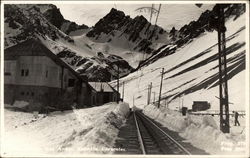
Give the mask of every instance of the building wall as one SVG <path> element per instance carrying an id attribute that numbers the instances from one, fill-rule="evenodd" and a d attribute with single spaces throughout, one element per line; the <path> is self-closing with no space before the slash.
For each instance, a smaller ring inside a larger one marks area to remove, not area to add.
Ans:
<path id="1" fill-rule="evenodd" d="M 15 84 L 16 82 L 16 60 L 10 60 L 8 61 L 4 61 L 4 83 L 7 84 Z"/>
<path id="2" fill-rule="evenodd" d="M 57 103 L 57 102 L 61 96 L 61 89 L 42 86 L 37 86 L 23 85 L 19 85 L 5 84 L 4 87 L 4 102 L 8 104 L 10 104 L 14 103 L 15 100 L 21 101 L 25 101 L 30 103 L 31 105 L 36 104 L 51 106 L 55 106 Z"/>
<path id="3" fill-rule="evenodd" d="M 82 87 L 80 92 L 78 96 L 78 108 L 82 108 L 87 107 L 93 105 L 93 103 L 91 101 L 91 94 L 92 96 L 91 90 L 87 85 L 87 83 L 82 83 Z"/>
<path id="4" fill-rule="evenodd" d="M 77 77 L 70 72 L 67 68 L 64 68 L 57 64 L 47 56 L 20 56 L 13 60 L 5 60 L 4 63 L 5 72 L 4 79 L 4 102 L 11 104 L 16 100 L 21 100 L 31 102 L 39 102 L 45 105 L 50 105 L 57 104 L 56 100 L 61 100 L 63 103 L 63 96 L 70 96 L 74 101 L 78 102 L 79 107 L 83 107 L 92 104 L 88 98 L 89 89 L 87 88 L 86 83 L 82 83 L 86 85 L 82 87 L 82 84 Z M 74 82 L 74 85 L 70 84 L 70 81 L 72 84 L 72 78 Z M 64 94 L 67 93 L 67 95 Z"/>
<path id="5" fill-rule="evenodd" d="M 109 102 L 116 102 L 117 100 L 117 93 L 113 92 L 98 92 L 96 95 L 96 105 L 102 105 Z"/>
<path id="6" fill-rule="evenodd" d="M 68 87 L 69 78 L 70 79 L 75 79 L 76 81 L 76 77 L 69 72 L 69 70 L 58 65 L 52 60 L 49 57 L 45 56 L 21 56 L 14 60 L 5 60 L 4 63 L 5 70 L 4 83 L 7 84 L 25 85 L 48 86 L 46 87 L 61 88 L 61 87 L 64 89 Z M 63 78 L 63 84 L 60 83 Z"/>
<path id="7" fill-rule="evenodd" d="M 17 85 L 28 85 L 45 86 L 57 88 L 61 88 L 60 79 L 60 66 L 56 65 L 51 59 L 46 56 L 20 56 L 17 60 L 16 82 Z M 26 71 L 28 71 L 28 75 L 25 75 Z M 24 70 L 24 74 L 22 74 L 23 72 Z"/>

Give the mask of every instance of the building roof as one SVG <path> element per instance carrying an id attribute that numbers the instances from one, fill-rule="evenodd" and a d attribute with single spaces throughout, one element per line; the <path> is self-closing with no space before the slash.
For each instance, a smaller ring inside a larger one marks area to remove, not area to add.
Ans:
<path id="1" fill-rule="evenodd" d="M 89 82 L 89 84 L 95 91 L 100 92 L 116 92 L 116 91 L 112 86 L 111 88 L 111 84 L 110 86 L 107 82 Z"/>
<path id="2" fill-rule="evenodd" d="M 79 75 L 81 74 L 79 74 L 66 63 L 62 60 L 55 54 L 48 49 L 42 42 L 36 39 L 31 38 L 23 42 L 17 44 L 13 46 L 9 47 L 4 50 L 4 60 L 13 60 L 17 59 L 18 56 L 46 56 L 50 58 L 57 64 L 62 66 L 66 68 L 75 76 L 79 79 L 84 81 L 86 82 L 88 81 Z"/>

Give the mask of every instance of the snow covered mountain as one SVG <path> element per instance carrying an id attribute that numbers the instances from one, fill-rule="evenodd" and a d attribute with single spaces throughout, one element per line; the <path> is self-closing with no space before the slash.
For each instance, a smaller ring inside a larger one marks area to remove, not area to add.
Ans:
<path id="1" fill-rule="evenodd" d="M 115 54 L 122 57 L 128 61 L 130 65 L 136 68 L 142 60 L 144 60 L 151 55 L 152 52 L 156 50 L 160 47 L 169 43 L 169 34 L 162 28 L 156 25 L 153 25 L 147 21 L 147 19 L 141 15 L 142 16 L 137 16 L 133 19 L 126 15 L 122 11 L 112 8 L 108 14 L 98 21 L 95 25 L 86 35 L 88 37 L 95 43 L 93 47 L 104 49 L 106 53 Z"/>
<path id="2" fill-rule="evenodd" d="M 74 23 L 64 19 L 60 12 L 58 8 L 53 5 L 41 4 L 18 4 L 14 5 L 4 4 L 4 36 L 5 48 L 6 48 L 26 40 L 30 38 L 36 38 L 40 39 L 45 46 L 60 57 L 82 75 L 86 75 L 90 81 L 109 81 L 112 79 L 117 77 L 117 71 L 119 65 L 120 76 L 128 75 L 133 69 L 125 60 L 118 56 L 110 54 L 105 54 L 98 50 L 88 45 L 87 40 L 78 40 L 75 36 L 74 38 L 68 35 L 77 32 L 85 32 L 82 30 L 88 30 L 88 27 L 84 25 L 78 25 Z"/>
<path id="3" fill-rule="evenodd" d="M 40 12 L 39 6 L 33 5 L 11 5 L 8 4 L 4 5 L 4 36 L 5 48 L 14 45 L 27 39 L 35 36 L 40 37 L 44 39 L 49 38 L 53 40 L 55 40 L 61 38 L 69 42 L 73 42 L 73 40 L 68 36 L 62 32 L 48 21 L 45 16 L 44 17 L 41 11 Z M 50 6 L 49 4 L 45 9 L 44 5 L 41 5 L 42 11 L 47 10 Z"/>
<path id="4" fill-rule="evenodd" d="M 208 101 L 211 105 L 211 109 L 219 110 L 219 88 L 218 83 L 219 77 L 218 62 L 217 31 L 213 29 L 200 29 L 207 24 L 201 22 L 207 17 L 203 16 L 210 12 L 206 13 L 202 14 L 199 20 L 195 21 L 183 27 L 190 30 L 185 33 L 184 29 L 180 29 L 179 34 L 182 35 L 187 35 L 182 38 L 177 39 L 169 45 L 166 45 L 154 52 L 152 56 L 143 62 L 138 70 L 123 78 L 121 82 L 125 82 L 125 102 L 129 102 L 131 106 L 134 105 L 142 108 L 147 103 L 148 87 L 151 81 L 153 85 L 151 97 L 151 102 L 158 100 L 160 82 L 161 78 L 160 72 L 165 68 L 163 81 L 161 106 L 165 106 L 174 109 L 184 106 L 191 108 L 193 101 Z M 230 110 L 245 110 L 246 104 L 245 100 L 246 84 L 245 75 L 246 77 L 246 40 L 246 21 L 245 4 L 231 4 L 226 6 L 226 43 L 228 75 L 228 90 L 229 94 Z M 186 38 L 186 40 L 181 44 L 177 42 Z M 115 86 L 115 82 L 111 83 Z M 200 27 L 194 27 L 198 25 Z"/>
<path id="5" fill-rule="evenodd" d="M 169 33 L 169 37 L 171 42 L 172 43 L 164 45 L 157 50 L 152 53 L 152 56 L 149 57 L 140 63 L 140 65 L 138 68 L 149 64 L 156 61 L 162 57 L 170 55 L 174 53 L 176 49 L 181 47 L 185 44 L 192 42 L 192 40 L 196 38 L 206 32 L 211 32 L 215 30 L 210 21 L 211 17 L 216 15 L 215 6 L 211 11 L 207 10 L 201 14 L 197 21 L 191 21 L 190 23 L 185 25 L 178 30 L 176 30 L 174 26 Z M 245 6 L 240 4 L 227 4 L 229 5 L 225 5 L 225 16 L 226 20 L 232 18 L 235 20 L 241 15 L 245 12 Z"/>
<path id="6" fill-rule="evenodd" d="M 133 19 L 125 15 L 124 12 L 112 8 L 110 12 L 96 23 L 92 30 L 87 33 L 87 36 L 94 40 L 98 42 L 107 42 L 111 44 L 122 47 L 124 42 L 129 42 L 131 49 L 141 52 L 151 53 L 154 49 L 153 43 L 159 43 L 162 41 L 167 42 L 167 35 L 166 31 L 162 28 L 156 25 L 155 26 L 148 22 L 146 18 L 142 16 L 138 16 Z"/>

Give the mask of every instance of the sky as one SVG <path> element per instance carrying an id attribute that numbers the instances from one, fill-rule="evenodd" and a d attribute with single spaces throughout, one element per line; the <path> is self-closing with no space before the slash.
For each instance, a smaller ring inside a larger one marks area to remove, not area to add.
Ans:
<path id="1" fill-rule="evenodd" d="M 75 22 L 79 24 L 84 24 L 90 26 L 94 26 L 96 22 L 97 22 L 103 17 L 110 12 L 111 8 L 115 8 L 122 11 L 127 15 L 133 18 L 138 15 L 142 15 L 148 19 L 149 22 L 150 17 L 150 13 L 145 9 L 136 10 L 140 8 L 153 6 L 151 3 L 131 3 L 133 2 L 125 3 L 113 3 L 115 2 L 104 3 L 88 4 L 91 2 L 85 2 L 85 4 L 81 3 L 82 4 L 70 4 L 54 3 L 60 10 L 64 18 Z M 178 29 L 184 25 L 189 23 L 190 21 L 198 19 L 201 13 L 208 9 L 211 10 L 214 5 L 212 4 L 205 4 L 200 8 L 193 4 L 162 4 L 157 24 L 167 30 L 170 30 L 173 26 Z M 155 24 L 156 15 L 153 15 L 151 23 Z M 157 10 L 159 8 L 159 4 L 154 4 L 154 6 Z"/>

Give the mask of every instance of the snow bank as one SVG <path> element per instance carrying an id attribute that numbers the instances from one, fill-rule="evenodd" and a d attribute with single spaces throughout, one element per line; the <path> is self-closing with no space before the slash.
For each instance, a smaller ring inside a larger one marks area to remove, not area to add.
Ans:
<path id="1" fill-rule="evenodd" d="M 61 112 L 57 112 L 51 113 L 47 116 L 42 114 L 38 114 L 38 117 L 30 113 L 16 112 L 5 109 L 5 114 L 4 118 L 5 128 L 4 132 L 3 153 L 4 156 L 34 156 L 63 155 L 61 156 L 70 155 L 70 156 L 84 154 L 102 154 L 100 153 L 108 154 L 117 149 L 112 148 L 118 133 L 118 130 L 125 120 L 126 116 L 129 112 L 129 105 L 125 103 L 121 103 L 118 105 L 115 103 L 109 103 L 102 106 L 83 109 L 77 109 Z"/>
<path id="2" fill-rule="evenodd" d="M 114 142 L 117 136 L 119 128 L 121 127 L 129 111 L 129 105 L 124 103 L 121 103 L 112 111 L 108 113 L 101 119 L 95 122 L 94 126 L 89 126 L 89 128 L 85 129 L 82 131 L 73 132 L 72 135 L 69 140 L 64 141 L 62 145 L 61 146 L 61 150 L 63 153 L 70 154 L 74 151 L 78 151 L 81 153 L 90 154 L 94 153 L 95 154 L 110 154 L 116 150 L 118 150 L 113 148 Z M 70 139 L 75 139 L 73 143 L 69 143 L 73 146 L 68 147 L 68 143 L 72 140 Z"/>
<path id="3" fill-rule="evenodd" d="M 163 108 L 158 109 L 158 108 L 152 105 L 148 105 L 144 107 L 143 112 L 150 117 L 159 122 L 164 126 L 174 131 L 179 132 L 179 135 L 196 147 L 202 149 L 211 154 L 244 154 L 246 151 L 245 143 L 246 139 L 245 132 L 245 125 L 244 118 L 240 118 L 241 126 L 231 126 L 230 130 L 231 130 L 230 134 L 226 134 L 222 133 L 219 129 L 219 116 L 198 116 L 192 115 L 182 116 L 180 112 L 169 109 Z M 230 124 L 233 125 L 233 118 L 230 118 Z"/>
<path id="4" fill-rule="evenodd" d="M 13 107 L 22 108 L 23 108 L 29 105 L 29 103 L 24 101 L 15 101 L 13 105 Z"/>

